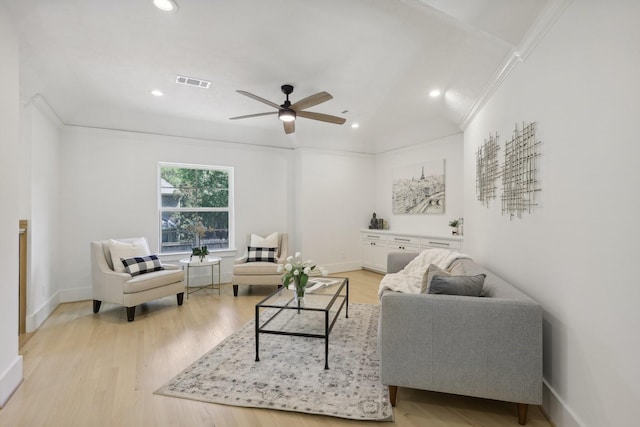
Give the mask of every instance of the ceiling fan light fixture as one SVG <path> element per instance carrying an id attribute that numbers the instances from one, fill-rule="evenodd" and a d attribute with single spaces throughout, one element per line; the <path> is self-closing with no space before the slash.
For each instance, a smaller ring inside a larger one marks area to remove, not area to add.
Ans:
<path id="1" fill-rule="evenodd" d="M 165 12 L 173 12 L 177 11 L 178 7 L 176 2 L 173 0 L 153 0 L 153 4 L 159 9 Z"/>
<path id="2" fill-rule="evenodd" d="M 291 122 L 295 120 L 296 118 L 296 112 L 290 109 L 280 109 L 278 113 L 278 117 L 281 121 L 286 122 Z"/>

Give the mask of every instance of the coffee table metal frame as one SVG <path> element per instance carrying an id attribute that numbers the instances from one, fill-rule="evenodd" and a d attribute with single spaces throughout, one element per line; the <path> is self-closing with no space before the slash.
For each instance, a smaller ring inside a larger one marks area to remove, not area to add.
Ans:
<path id="1" fill-rule="evenodd" d="M 286 288 L 282 287 L 259 302 L 255 307 L 255 324 L 256 362 L 260 361 L 259 356 L 259 334 L 269 334 L 284 335 L 317 338 L 323 338 L 325 341 L 325 365 L 324 369 L 328 369 L 329 335 L 343 307 L 345 308 L 345 317 L 348 318 L 349 283 L 348 278 L 331 278 L 343 281 L 340 285 L 334 285 L 336 290 L 332 293 L 315 293 L 306 296 L 310 298 L 325 297 L 329 300 L 323 308 L 313 307 L 307 307 L 294 304 L 294 298 L 289 299 L 285 304 L 269 304 L 268 301 L 281 293 L 287 292 Z M 299 315 L 304 311 L 313 311 L 324 312 L 324 334 L 317 334 L 282 330 L 268 329 L 267 327 L 271 321 L 285 310 L 297 310 Z M 260 309 L 273 308 L 278 310 L 274 314 L 260 325 Z M 339 299 L 341 300 L 340 305 L 331 320 L 330 318 L 330 311 Z M 346 292 L 342 295 L 343 290 Z"/>

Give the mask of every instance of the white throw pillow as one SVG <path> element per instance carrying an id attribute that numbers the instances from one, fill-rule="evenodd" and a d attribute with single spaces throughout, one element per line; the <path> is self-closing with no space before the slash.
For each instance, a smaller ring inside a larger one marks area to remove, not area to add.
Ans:
<path id="1" fill-rule="evenodd" d="M 248 245 L 252 247 L 269 248 L 278 248 L 278 234 L 279 233 L 275 232 L 264 238 L 255 234 L 251 234 L 250 245 Z"/>
<path id="2" fill-rule="evenodd" d="M 120 259 L 123 258 L 127 259 L 128 258 L 151 255 L 145 238 L 138 238 L 129 243 L 122 242 L 111 239 L 109 241 L 109 247 L 114 268 L 114 271 L 124 273 L 126 268 Z"/>

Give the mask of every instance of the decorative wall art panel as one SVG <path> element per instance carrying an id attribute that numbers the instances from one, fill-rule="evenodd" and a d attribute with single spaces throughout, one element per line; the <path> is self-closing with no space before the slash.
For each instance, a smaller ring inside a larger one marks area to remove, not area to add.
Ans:
<path id="1" fill-rule="evenodd" d="M 443 214 L 445 209 L 445 159 L 432 161 L 393 169 L 392 200 L 393 214 Z"/>
<path id="2" fill-rule="evenodd" d="M 478 200 L 488 208 L 490 200 L 497 197 L 496 193 L 497 189 L 496 181 L 500 177 L 502 183 L 500 196 L 502 215 L 508 214 L 511 219 L 515 217 L 521 218 L 523 213 L 531 213 L 531 208 L 537 205 L 534 199 L 535 193 L 541 190 L 538 186 L 537 175 L 537 159 L 540 155 L 537 150 L 540 143 L 535 137 L 536 122 L 523 123 L 520 129 L 516 123 L 511 139 L 506 142 L 504 149 L 504 163 L 499 167 L 497 153 L 500 148 L 498 141 L 498 134 L 492 135 L 476 150 L 476 191 Z"/>
<path id="3" fill-rule="evenodd" d="M 507 141 L 505 145 L 504 161 L 502 175 L 502 214 L 509 214 L 512 219 L 516 215 L 519 219 L 524 212 L 531 213 L 531 207 L 536 205 L 534 201 L 535 192 L 539 191 L 536 175 L 537 171 L 536 160 L 539 155 L 536 148 L 540 142 L 536 140 L 535 133 L 536 122 L 523 124 L 521 130 L 516 123 L 511 140 Z"/>
<path id="4" fill-rule="evenodd" d="M 484 144 L 480 146 L 476 152 L 476 167 L 477 171 L 476 178 L 476 191 L 478 200 L 484 205 L 488 207 L 490 200 L 496 198 L 497 185 L 496 182 L 500 175 L 500 171 L 497 156 L 499 148 L 498 141 L 498 135 L 496 131 L 495 136 L 490 135 L 488 140 L 485 139 Z"/>

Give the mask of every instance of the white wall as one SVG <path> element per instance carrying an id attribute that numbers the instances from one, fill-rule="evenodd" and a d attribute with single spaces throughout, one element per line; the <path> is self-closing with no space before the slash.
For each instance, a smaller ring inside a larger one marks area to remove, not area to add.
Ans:
<path id="1" fill-rule="evenodd" d="M 640 338 L 640 286 L 633 267 L 638 263 L 640 226 L 635 216 L 640 206 L 640 193 L 636 187 L 640 182 L 638 126 L 640 90 L 638 75 L 640 68 L 640 1 L 573 1 L 551 31 L 526 61 L 515 69 L 464 132 L 465 185 L 465 249 L 478 261 L 515 284 L 540 303 L 544 309 L 544 355 L 545 409 L 557 426 L 628 426 L 637 424 L 636 406 L 640 399 Z M 541 146 L 539 207 L 522 219 L 510 220 L 500 214 L 499 198 L 487 209 L 475 200 L 475 150 L 491 132 L 499 131 L 502 148 L 516 122 L 537 121 Z"/>
<path id="2" fill-rule="evenodd" d="M 20 176 L 19 129 L 19 60 L 18 39 L 9 21 L 0 9 L 0 94 L 0 174 L 2 205 L 0 212 L 0 277 L 0 408 L 4 405 L 22 380 L 23 371 L 22 356 L 18 355 L 18 305 L 19 293 L 18 252 L 19 202 L 20 196 L 18 190 L 20 186 L 17 182 Z"/>
<path id="3" fill-rule="evenodd" d="M 291 252 L 300 251 L 305 259 L 310 259 L 332 272 L 360 269 L 361 261 L 359 230 L 367 225 L 374 205 L 375 184 L 373 156 L 304 149 L 298 149 L 295 156 L 296 168 L 296 183 L 294 193 L 296 239 L 291 241 Z"/>
<path id="4" fill-rule="evenodd" d="M 157 186 L 158 162 L 168 162 L 228 166 L 234 167 L 235 185 L 235 242 L 240 256 L 245 248 L 247 232 L 266 233 L 274 231 L 288 231 L 290 220 L 290 199 L 285 190 L 291 171 L 291 152 L 286 150 L 155 135 L 84 128 L 65 127 L 61 157 L 60 238 L 60 252 L 64 255 L 60 258 L 58 275 L 63 293 L 61 301 L 91 298 L 89 242 L 95 240 L 139 236 L 147 236 L 152 250 L 158 251 L 158 217 Z M 229 282 L 234 253 L 223 260 L 222 279 Z"/>
<path id="5" fill-rule="evenodd" d="M 59 252 L 59 204 L 60 190 L 59 186 L 60 140 L 61 124 L 48 107 L 40 98 L 35 98 L 21 109 L 21 141 L 25 155 L 24 164 L 29 186 L 23 197 L 26 201 L 25 206 L 27 210 L 24 218 L 28 219 L 28 239 L 27 308 L 26 327 L 28 333 L 34 331 L 59 304 L 59 281 L 57 277 Z"/>
<path id="6" fill-rule="evenodd" d="M 448 225 L 449 221 L 463 216 L 463 133 L 427 142 L 413 147 L 387 152 L 376 157 L 375 181 L 376 195 L 375 209 L 378 218 L 382 218 L 389 222 L 389 229 L 393 231 L 441 236 L 451 236 L 451 229 Z M 394 169 L 434 161 L 440 161 L 445 159 L 445 189 L 446 197 L 444 214 L 422 215 L 393 215 L 392 210 L 392 185 Z M 368 228 L 369 220 L 362 224 L 362 228 Z M 372 210 L 368 215 L 371 219 Z"/>

